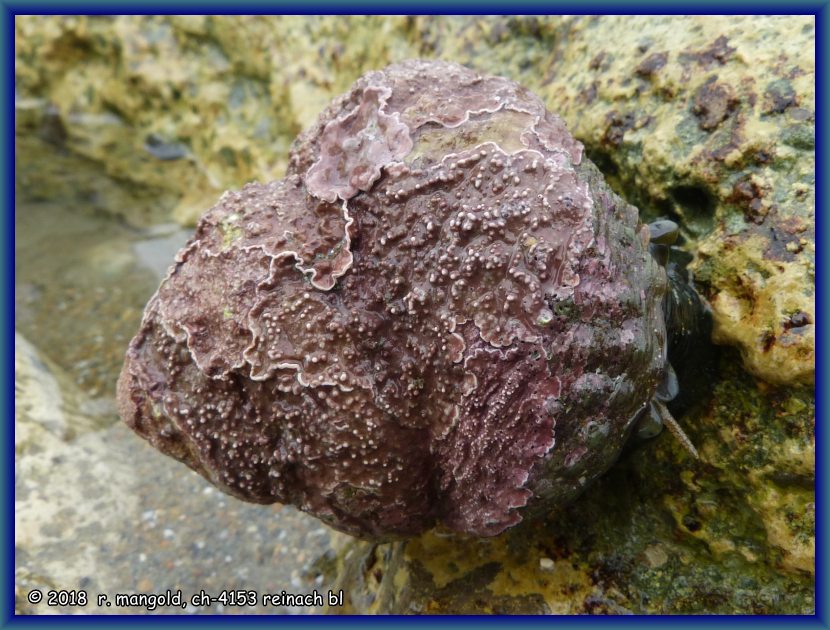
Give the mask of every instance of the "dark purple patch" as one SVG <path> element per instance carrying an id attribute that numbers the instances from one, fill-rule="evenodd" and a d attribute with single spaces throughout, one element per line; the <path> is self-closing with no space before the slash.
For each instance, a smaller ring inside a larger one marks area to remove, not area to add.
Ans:
<path id="1" fill-rule="evenodd" d="M 635 71 L 637 75 L 648 79 L 666 65 L 668 57 L 668 52 L 663 52 L 661 53 L 653 53 L 644 59 L 637 67 Z"/>
<path id="2" fill-rule="evenodd" d="M 694 94 L 692 106 L 692 111 L 698 119 L 698 123 L 701 129 L 708 131 L 713 130 L 735 110 L 739 101 L 732 93 L 731 89 L 724 84 L 717 82 L 717 76 L 712 76 Z"/>

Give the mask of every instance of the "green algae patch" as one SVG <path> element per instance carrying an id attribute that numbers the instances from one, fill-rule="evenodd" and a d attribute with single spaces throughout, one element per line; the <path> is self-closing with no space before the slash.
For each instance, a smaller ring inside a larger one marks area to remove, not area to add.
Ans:
<path id="1" fill-rule="evenodd" d="M 219 229 L 222 235 L 223 249 L 228 249 L 233 243 L 241 238 L 243 234 L 242 228 L 239 224 L 239 220 L 241 219 L 241 215 L 237 213 L 233 213 L 224 218 L 219 225 Z"/>

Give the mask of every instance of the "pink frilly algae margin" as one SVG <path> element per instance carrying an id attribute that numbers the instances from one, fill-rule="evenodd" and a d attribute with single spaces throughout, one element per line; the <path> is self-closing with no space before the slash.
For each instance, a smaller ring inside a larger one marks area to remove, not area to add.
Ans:
<path id="1" fill-rule="evenodd" d="M 487 537 L 574 498 L 615 461 L 636 418 L 652 397 L 666 367 L 666 336 L 661 307 L 666 275 L 648 252 L 648 230 L 639 223 L 637 210 L 612 193 L 561 122 L 536 96 L 508 79 L 480 75 L 455 63 L 410 60 L 366 75 L 322 113 L 316 125 L 295 141 L 285 179 L 228 192 L 207 212 L 146 309 L 141 328 L 129 347 L 117 390 L 122 419 L 160 450 L 186 463 L 224 491 L 250 502 L 292 504 L 345 532 L 371 539 L 413 535 L 433 526 Z"/>

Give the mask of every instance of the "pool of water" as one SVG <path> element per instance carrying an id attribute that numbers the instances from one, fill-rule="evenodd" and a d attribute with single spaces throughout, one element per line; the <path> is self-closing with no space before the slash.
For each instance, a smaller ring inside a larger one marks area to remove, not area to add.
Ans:
<path id="1" fill-rule="evenodd" d="M 15 325 L 18 330 L 52 360 L 75 376 L 77 385 L 95 397 L 112 395 L 126 346 L 138 327 L 144 305 L 155 290 L 174 254 L 187 239 L 188 232 L 173 224 L 141 229 L 133 228 L 111 215 L 77 206 L 68 206 L 55 201 L 23 202 L 16 207 L 15 262 Z"/>

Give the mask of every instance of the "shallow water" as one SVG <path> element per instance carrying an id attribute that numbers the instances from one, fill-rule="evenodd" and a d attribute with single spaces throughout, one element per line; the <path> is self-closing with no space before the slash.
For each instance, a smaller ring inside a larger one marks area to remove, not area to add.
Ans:
<path id="1" fill-rule="evenodd" d="M 144 305 L 153 292 L 176 251 L 185 243 L 189 232 L 171 224 L 148 229 L 131 228 L 122 221 L 103 212 L 52 201 L 21 202 L 16 208 L 15 243 L 15 324 L 17 329 L 58 365 L 72 373 L 77 384 L 94 397 L 112 395 L 127 343 L 138 327 Z"/>

